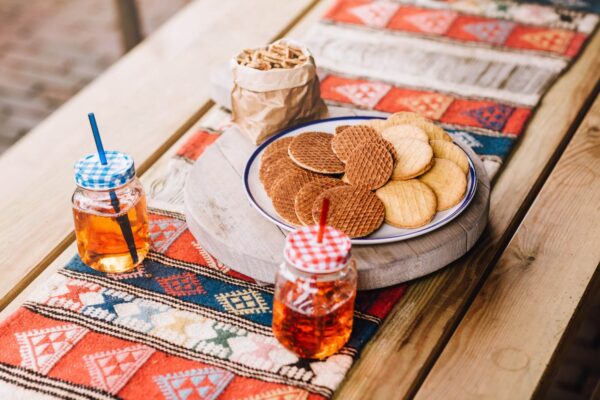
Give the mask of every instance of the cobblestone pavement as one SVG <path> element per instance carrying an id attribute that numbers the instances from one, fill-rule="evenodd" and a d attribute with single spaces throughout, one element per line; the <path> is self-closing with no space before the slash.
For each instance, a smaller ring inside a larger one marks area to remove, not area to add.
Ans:
<path id="1" fill-rule="evenodd" d="M 0 149 L 1 153 L 112 64 L 123 54 L 117 21 L 114 0 L 0 0 Z M 137 0 L 143 32 L 147 34 L 151 32 L 191 0 Z"/>

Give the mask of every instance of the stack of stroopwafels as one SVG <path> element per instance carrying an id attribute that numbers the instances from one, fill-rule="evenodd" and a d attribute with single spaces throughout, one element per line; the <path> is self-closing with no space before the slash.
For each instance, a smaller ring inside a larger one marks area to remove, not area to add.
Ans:
<path id="1" fill-rule="evenodd" d="M 338 126 L 334 135 L 322 132 L 308 132 L 274 141 L 263 152 L 259 173 L 260 179 L 279 216 L 292 225 L 308 225 L 317 223 L 323 198 L 327 197 L 330 201 L 328 224 L 355 238 L 370 235 L 385 222 L 399 228 L 415 228 L 428 224 L 437 212 L 452 208 L 460 202 L 466 192 L 469 163 L 466 155 L 443 129 L 415 113 L 402 112 L 391 115 L 387 120 L 373 119 L 361 125 Z"/>

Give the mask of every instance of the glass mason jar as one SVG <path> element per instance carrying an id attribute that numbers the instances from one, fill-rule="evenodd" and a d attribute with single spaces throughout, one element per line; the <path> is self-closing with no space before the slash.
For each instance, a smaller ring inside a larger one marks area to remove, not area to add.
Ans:
<path id="1" fill-rule="evenodd" d="M 103 272 L 116 273 L 131 271 L 142 262 L 149 250 L 148 216 L 144 189 L 136 176 L 132 158 L 124 153 L 113 151 L 106 151 L 107 164 L 101 164 L 97 155 L 93 154 L 83 158 L 75 165 L 75 172 L 77 187 L 72 197 L 72 203 L 78 251 L 83 262 L 90 267 Z"/>
<path id="2" fill-rule="evenodd" d="M 317 243 L 316 238 L 318 227 L 309 225 L 288 235 L 284 252 L 285 260 L 281 265 L 276 277 L 272 326 L 274 335 L 284 347 L 304 358 L 322 359 L 335 353 L 345 345 L 350 336 L 353 324 L 354 304 L 357 287 L 357 273 L 355 263 L 350 256 L 350 239 L 340 231 L 327 226 L 322 243 Z"/>

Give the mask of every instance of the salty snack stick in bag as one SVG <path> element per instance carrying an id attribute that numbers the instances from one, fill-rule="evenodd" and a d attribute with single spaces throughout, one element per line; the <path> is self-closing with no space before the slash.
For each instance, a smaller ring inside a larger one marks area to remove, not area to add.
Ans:
<path id="1" fill-rule="evenodd" d="M 232 119 L 255 144 L 259 144 L 275 133 L 299 123 L 324 117 L 328 111 L 320 95 L 320 87 L 314 60 L 308 50 L 303 46 L 290 40 L 283 39 L 263 49 L 244 51 L 231 61 L 234 83 L 231 95 L 232 105 Z"/>

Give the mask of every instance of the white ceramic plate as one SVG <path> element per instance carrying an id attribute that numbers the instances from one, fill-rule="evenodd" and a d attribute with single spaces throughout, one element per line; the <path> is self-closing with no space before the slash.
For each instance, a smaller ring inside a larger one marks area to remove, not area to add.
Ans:
<path id="1" fill-rule="evenodd" d="M 272 137 L 256 149 L 247 162 L 243 178 L 246 193 L 251 204 L 265 217 L 275 224 L 288 231 L 296 229 L 278 216 L 259 179 L 259 173 L 260 157 L 267 146 L 272 142 L 286 136 L 295 136 L 301 133 L 312 131 L 326 132 L 333 134 L 337 125 L 356 125 L 377 117 L 365 117 L 355 116 L 353 117 L 341 117 L 319 120 L 304 124 L 284 131 Z M 473 163 L 468 154 L 466 153 L 469 163 L 469 172 L 467 178 L 467 189 L 461 202 L 451 209 L 439 212 L 429 224 L 415 229 L 405 229 L 397 228 L 385 223 L 377 230 L 367 237 L 352 239 L 352 243 L 358 245 L 369 245 L 396 242 L 423 235 L 433 231 L 450 222 L 465 210 L 474 197 L 476 189 L 477 179 Z M 460 147 L 461 143 L 455 143 Z"/>

